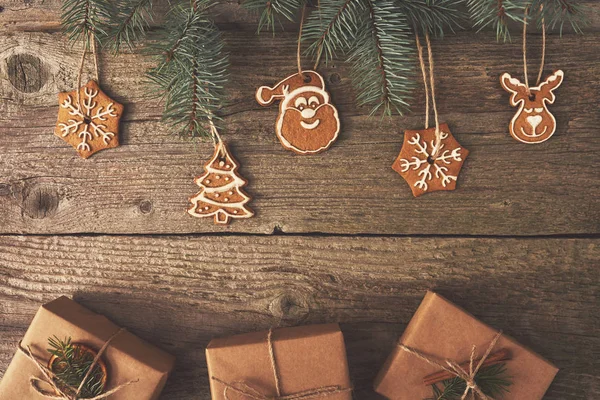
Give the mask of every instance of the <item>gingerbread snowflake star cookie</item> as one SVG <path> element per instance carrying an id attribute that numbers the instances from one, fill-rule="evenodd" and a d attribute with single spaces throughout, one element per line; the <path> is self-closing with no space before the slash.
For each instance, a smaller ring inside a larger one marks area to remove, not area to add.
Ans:
<path id="1" fill-rule="evenodd" d="M 468 150 L 461 146 L 451 133 L 447 124 L 440 124 L 440 146 L 435 152 L 436 137 L 435 128 L 420 130 L 409 130 L 405 131 L 403 146 L 398 157 L 393 164 L 392 168 L 402 176 L 409 185 L 415 197 L 434 191 L 455 189 L 459 173 L 468 154 Z"/>
<path id="2" fill-rule="evenodd" d="M 79 97 L 76 90 L 69 92 L 59 93 L 59 107 L 58 120 L 55 130 L 55 135 L 72 145 L 82 158 L 87 158 L 100 150 L 117 147 L 119 143 L 118 131 L 119 123 L 124 107 L 106 95 L 95 81 L 91 80 L 85 85 L 78 89 Z"/>

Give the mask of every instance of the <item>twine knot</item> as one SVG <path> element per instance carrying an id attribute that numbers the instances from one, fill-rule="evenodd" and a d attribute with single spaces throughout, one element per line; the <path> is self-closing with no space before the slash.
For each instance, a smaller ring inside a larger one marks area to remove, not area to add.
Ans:
<path id="1" fill-rule="evenodd" d="M 230 400 L 229 391 L 237 393 L 248 399 L 255 400 L 307 400 L 327 397 L 339 393 L 352 391 L 352 388 L 344 388 L 338 385 L 323 386 L 292 394 L 286 395 L 282 395 L 281 390 L 281 383 L 275 357 L 272 337 L 273 333 L 273 329 L 269 329 L 267 336 L 267 342 L 271 365 L 274 375 L 275 386 L 277 395 L 273 396 L 266 395 L 254 386 L 244 381 L 226 382 L 212 375 L 211 379 L 223 385 L 224 389 L 223 396 L 225 400 Z"/>
<path id="2" fill-rule="evenodd" d="M 38 358 L 34 356 L 30 346 L 23 348 L 20 341 L 18 346 L 18 350 L 34 363 L 43 375 L 43 379 L 36 376 L 30 376 L 30 385 L 37 393 L 47 399 L 74 400 L 83 400 L 84 398 L 80 397 L 80 393 L 100 359 L 102 355 L 114 339 L 126 329 L 121 328 L 106 341 L 101 349 L 99 350 L 87 372 L 78 387 L 73 387 L 69 385 L 60 378 L 48 367 L 41 363 Z M 127 382 L 99 395 L 92 398 L 88 398 L 85 400 L 100 400 L 105 399 L 123 388 L 139 381 L 140 380 L 136 379 Z M 40 384 L 48 385 L 52 390 L 51 392 L 40 387 Z"/>
<path id="3" fill-rule="evenodd" d="M 499 331 L 492 340 L 482 358 L 476 364 L 476 346 L 472 346 L 471 352 L 469 360 L 468 371 L 457 362 L 453 360 L 445 360 L 445 365 L 434 358 L 402 344 L 398 344 L 402 350 L 414 355 L 422 360 L 443 370 L 465 381 L 466 387 L 460 399 L 465 400 L 470 394 L 473 399 L 476 395 L 482 400 L 495 400 L 483 392 L 477 384 L 475 379 L 478 372 L 490 355 L 503 333 Z"/>

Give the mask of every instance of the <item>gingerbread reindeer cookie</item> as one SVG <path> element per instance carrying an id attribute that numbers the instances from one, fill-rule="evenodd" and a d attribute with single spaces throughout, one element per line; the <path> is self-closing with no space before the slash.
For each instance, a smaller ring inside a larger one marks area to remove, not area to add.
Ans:
<path id="1" fill-rule="evenodd" d="M 556 129 L 556 121 L 554 117 L 547 108 L 547 104 L 553 104 L 555 100 L 554 90 L 560 86 L 564 78 L 564 74 L 562 70 L 557 70 L 542 83 L 538 86 L 529 88 L 518 80 L 507 73 L 503 74 L 500 79 L 502 87 L 511 94 L 510 101 L 510 105 L 514 107 L 519 107 L 509 126 L 509 130 L 512 137 L 521 142 L 531 144 L 540 143 L 549 139 L 554 133 Z"/>
<path id="2" fill-rule="evenodd" d="M 280 100 L 279 113 L 276 124 L 276 133 L 283 147 L 298 154 L 306 155 L 319 153 L 329 148 L 339 135 L 340 123 L 337 110 L 330 102 L 330 96 L 325 90 L 325 84 L 322 76 L 316 72 L 307 70 L 287 77 L 273 87 L 263 86 L 256 91 L 256 100 L 263 106 L 268 106 Z"/>

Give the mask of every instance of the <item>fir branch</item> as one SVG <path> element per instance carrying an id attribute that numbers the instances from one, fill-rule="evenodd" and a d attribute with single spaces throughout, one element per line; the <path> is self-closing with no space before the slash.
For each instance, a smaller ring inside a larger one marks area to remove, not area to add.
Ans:
<path id="1" fill-rule="evenodd" d="M 272 31 L 273 35 L 275 34 L 275 29 L 276 23 L 282 24 L 280 20 L 285 19 L 292 22 L 304 4 L 303 0 L 245 0 L 242 4 L 246 9 L 260 12 L 260 16 L 258 24 L 257 33 L 259 33 L 265 28 Z"/>
<path id="2" fill-rule="evenodd" d="M 114 10 L 111 2 L 103 0 L 64 0 L 62 7 L 62 13 L 61 17 L 63 28 L 72 44 L 84 39 L 85 44 L 89 45 L 91 39 L 98 39 L 107 34 L 106 28 L 106 24 L 113 14 Z"/>
<path id="3" fill-rule="evenodd" d="M 544 23 L 551 30 L 558 28 L 561 37 L 565 24 L 569 24 L 576 33 L 583 34 L 582 28 L 589 23 L 588 14 L 588 7 L 573 0 L 533 0 L 530 8 L 532 18 L 537 21 L 538 26 Z"/>
<path id="4" fill-rule="evenodd" d="M 153 19 L 152 9 L 153 5 L 153 0 L 121 0 L 116 2 L 116 16 L 112 17 L 113 22 L 108 29 L 106 37 L 103 41 L 105 46 L 111 49 L 117 54 L 124 44 L 131 49 L 144 37 Z"/>
<path id="5" fill-rule="evenodd" d="M 223 45 L 219 31 L 209 17 L 208 11 L 214 4 L 212 0 L 196 0 L 188 7 L 181 5 L 174 6 L 167 17 L 167 24 L 156 44 L 151 47 L 156 54 L 157 65 L 146 73 L 153 87 L 152 94 L 164 100 L 165 104 L 163 119 L 170 123 L 184 136 L 207 136 L 210 131 L 204 127 L 207 120 L 217 119 L 216 112 L 224 101 L 223 87 L 226 81 L 227 57 L 223 52 Z"/>
<path id="6" fill-rule="evenodd" d="M 474 22 L 473 26 L 480 31 L 489 26 L 493 26 L 496 31 L 497 40 L 501 39 L 505 42 L 510 41 L 510 33 L 508 29 L 508 25 L 509 21 L 516 21 L 522 24 L 524 20 L 524 13 L 527 5 L 524 0 L 468 0 L 467 4 L 472 18 Z"/>
<path id="7" fill-rule="evenodd" d="M 309 42 L 310 44 L 306 52 L 314 58 L 318 60 L 324 53 L 326 65 L 331 60 L 336 57 L 336 53 L 343 52 L 347 52 L 351 47 L 361 26 L 361 22 L 365 17 L 368 9 L 365 2 L 361 0 L 331 0 L 329 1 L 323 1 L 320 8 L 315 12 L 311 13 L 305 25 L 304 31 L 303 40 Z"/>
<path id="8" fill-rule="evenodd" d="M 393 0 L 363 0 L 367 8 L 367 18 L 363 20 L 360 26 L 357 38 L 348 58 L 353 64 L 352 71 L 352 80 L 357 92 L 357 102 L 359 106 L 372 104 L 371 115 L 382 109 L 384 115 L 390 115 L 394 112 L 401 113 L 408 108 L 407 97 L 413 86 L 411 78 L 413 74 L 413 44 L 408 35 L 409 29 L 406 18 Z"/>
<path id="9" fill-rule="evenodd" d="M 402 11 L 407 17 L 413 27 L 423 33 L 427 31 L 432 34 L 438 36 L 442 36 L 446 30 L 453 32 L 458 29 L 462 29 L 462 22 L 467 19 L 468 15 L 462 11 L 462 7 L 466 4 L 466 0 L 414 0 L 410 1 L 404 1 L 398 2 Z"/>
<path id="10" fill-rule="evenodd" d="M 509 388 L 512 384 L 512 380 L 507 374 L 506 363 L 502 363 L 480 368 L 475 377 L 475 382 L 482 392 L 488 396 L 495 399 L 500 399 L 504 394 L 509 393 Z M 441 382 L 441 387 L 436 384 L 432 385 L 433 396 L 424 400 L 460 400 L 466 389 L 466 382 L 458 376 Z"/>
<path id="11" fill-rule="evenodd" d="M 56 358 L 52 364 L 52 370 L 58 379 L 57 383 L 62 390 L 69 392 L 74 392 L 73 388 L 78 388 L 94 362 L 95 355 L 90 352 L 83 350 L 72 342 L 71 338 L 62 340 L 55 336 L 48 339 L 49 347 L 48 352 Z M 89 398 L 97 396 L 103 393 L 104 389 L 105 381 L 104 371 L 100 365 L 96 363 L 82 388 L 80 394 L 80 398 Z"/>

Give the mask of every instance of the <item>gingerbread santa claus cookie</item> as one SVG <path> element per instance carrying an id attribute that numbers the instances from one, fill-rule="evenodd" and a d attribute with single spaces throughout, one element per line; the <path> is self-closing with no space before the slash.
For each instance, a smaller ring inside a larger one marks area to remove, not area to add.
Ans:
<path id="1" fill-rule="evenodd" d="M 303 155 L 316 154 L 328 149 L 337 138 L 340 130 L 340 123 L 337 110 L 330 102 L 330 97 L 325 88 L 323 77 L 315 71 L 302 71 L 301 75 L 297 73 L 282 80 L 273 87 L 263 86 L 256 91 L 256 100 L 263 106 L 268 106 L 280 100 L 279 113 L 276 124 L 276 134 L 284 148 Z"/>

